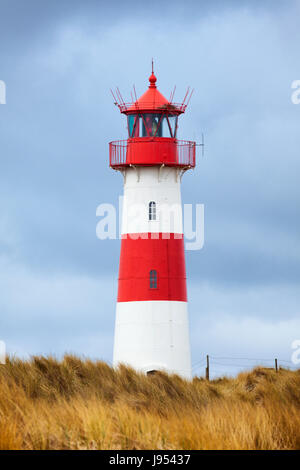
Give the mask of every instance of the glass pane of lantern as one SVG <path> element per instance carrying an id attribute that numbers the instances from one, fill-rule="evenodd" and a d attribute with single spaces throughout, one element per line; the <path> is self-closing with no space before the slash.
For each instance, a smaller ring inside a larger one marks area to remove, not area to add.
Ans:
<path id="1" fill-rule="evenodd" d="M 142 133 L 139 135 L 142 137 L 153 136 L 160 137 L 163 135 L 163 131 L 161 121 L 161 114 L 154 114 L 146 113 L 148 114 L 143 114 L 143 117 L 141 117 L 142 129 Z"/>
<path id="2" fill-rule="evenodd" d="M 169 137 L 167 138 L 171 137 L 170 130 L 167 118 L 164 115 L 162 123 L 162 136 L 165 137 Z"/>
<path id="3" fill-rule="evenodd" d="M 136 115 L 129 115 L 128 118 L 128 126 L 129 136 L 131 137 L 133 136 L 134 126 L 136 118 Z"/>
<path id="4" fill-rule="evenodd" d="M 138 137 L 140 136 L 141 128 L 141 124 L 139 115 L 136 115 L 136 117 L 134 125 L 133 134 L 132 136 L 134 137 Z"/>
<path id="5" fill-rule="evenodd" d="M 141 115 L 140 120 L 140 126 L 141 130 L 140 133 L 140 137 L 146 137 L 151 134 L 148 134 L 148 133 L 150 126 L 149 119 L 149 115 L 143 114 L 143 118 Z"/>
<path id="6" fill-rule="evenodd" d="M 177 116 L 168 116 L 168 118 L 170 125 L 173 137 L 176 137 L 177 123 Z"/>
<path id="7" fill-rule="evenodd" d="M 132 115 L 134 118 L 131 123 L 130 119 L 131 117 L 132 116 L 128 116 L 128 128 L 130 133 L 130 137 L 141 137 L 142 129 L 142 124 L 141 117 L 138 115 Z"/>
<path id="8" fill-rule="evenodd" d="M 153 115 L 152 128 L 152 135 L 157 137 L 161 137 L 162 135 L 162 131 L 161 114 L 156 114 L 158 115 Z"/>

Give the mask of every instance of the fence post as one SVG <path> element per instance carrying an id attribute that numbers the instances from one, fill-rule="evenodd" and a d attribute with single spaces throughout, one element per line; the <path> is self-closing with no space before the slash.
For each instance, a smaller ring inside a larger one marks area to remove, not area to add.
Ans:
<path id="1" fill-rule="evenodd" d="M 209 355 L 206 356 L 207 361 L 206 372 L 206 380 L 210 381 L 209 380 Z"/>
<path id="2" fill-rule="evenodd" d="M 277 358 L 275 358 L 275 368 L 276 374 L 278 371 L 278 365 Z"/>

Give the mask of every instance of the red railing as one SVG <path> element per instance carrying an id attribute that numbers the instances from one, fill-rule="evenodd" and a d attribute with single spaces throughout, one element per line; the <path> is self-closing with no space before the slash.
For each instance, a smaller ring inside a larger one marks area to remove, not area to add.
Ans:
<path id="1" fill-rule="evenodd" d="M 196 142 L 188 141 L 177 141 L 177 154 L 178 164 L 182 166 L 189 166 L 193 168 L 195 167 L 196 144 Z"/>
<path id="2" fill-rule="evenodd" d="M 195 166 L 195 158 L 196 142 L 167 139 L 157 139 L 153 140 L 149 139 L 140 139 L 138 140 L 125 140 L 110 142 L 109 146 L 110 158 L 110 166 L 115 168 L 133 165 L 142 165 L 146 166 L 157 165 L 161 165 L 194 168 Z"/>
<path id="3" fill-rule="evenodd" d="M 110 166 L 112 167 L 117 166 L 121 166 L 126 165 L 127 149 L 127 140 L 122 140 L 118 141 L 110 142 L 109 144 Z"/>
<path id="4" fill-rule="evenodd" d="M 126 113 L 129 111 L 134 112 L 134 111 L 138 112 L 147 110 L 168 111 L 172 113 L 179 114 L 184 113 L 187 107 L 187 104 L 181 103 L 170 102 L 163 105 L 159 105 L 154 101 L 150 101 L 148 102 L 143 102 L 141 106 L 136 102 L 129 102 L 127 103 L 123 102 L 115 103 L 119 108 L 121 113 Z"/>

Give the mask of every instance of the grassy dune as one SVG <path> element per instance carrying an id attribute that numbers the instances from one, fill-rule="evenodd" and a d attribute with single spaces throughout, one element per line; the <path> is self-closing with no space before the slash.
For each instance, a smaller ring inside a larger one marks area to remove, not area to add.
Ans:
<path id="1" fill-rule="evenodd" d="M 244 449 L 300 449 L 300 371 L 279 370 L 279 372 L 257 368 L 250 372 L 241 373 L 235 379 L 225 378 L 209 382 L 196 377 L 190 384 L 176 376 L 161 374 L 148 377 L 137 373 L 129 368 L 121 367 L 116 372 L 104 362 L 93 362 L 66 355 L 61 362 L 51 358 L 35 357 L 28 362 L 10 358 L 6 365 L 0 365 L 0 449 Z"/>

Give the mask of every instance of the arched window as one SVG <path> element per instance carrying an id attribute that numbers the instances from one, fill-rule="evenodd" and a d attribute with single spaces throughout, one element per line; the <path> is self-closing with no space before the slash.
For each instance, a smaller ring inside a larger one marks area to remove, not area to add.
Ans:
<path id="1" fill-rule="evenodd" d="M 149 202 L 149 218 L 150 222 L 152 220 L 156 220 L 156 203 L 154 201 L 150 201 L 152 202 Z"/>
<path id="2" fill-rule="evenodd" d="M 150 273 L 150 289 L 157 289 L 157 271 L 155 270 L 151 270 Z"/>

